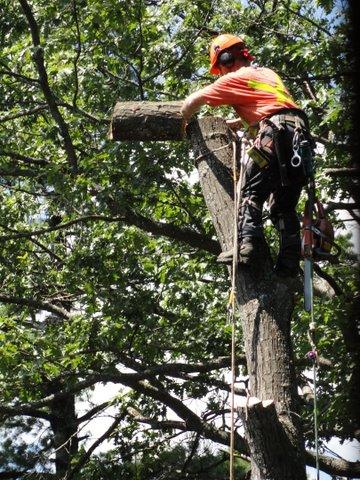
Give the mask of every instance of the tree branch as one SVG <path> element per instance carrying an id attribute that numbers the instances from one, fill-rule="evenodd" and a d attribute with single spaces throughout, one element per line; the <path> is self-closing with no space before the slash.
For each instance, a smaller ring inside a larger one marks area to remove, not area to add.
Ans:
<path id="1" fill-rule="evenodd" d="M 301 14 L 300 11 L 297 11 L 292 9 L 285 3 L 284 2 L 283 7 L 291 13 L 308 22 L 314 26 L 319 30 L 328 35 L 329 36 L 331 36 L 331 32 L 326 29 L 310 18 L 307 17 Z"/>
<path id="2" fill-rule="evenodd" d="M 320 455 L 319 460 L 319 465 L 321 470 L 329 474 L 347 477 L 352 477 L 356 478 L 360 476 L 360 462 L 352 462 L 337 458 L 322 456 L 324 455 Z M 306 462 L 309 466 L 316 467 L 316 463 L 315 454 L 311 452 L 306 452 Z"/>
<path id="3" fill-rule="evenodd" d="M 41 46 L 39 30 L 37 23 L 27 0 L 19 0 L 20 4 L 29 24 L 34 48 L 33 58 L 38 71 L 40 84 L 45 98 L 49 106 L 52 117 L 57 124 L 60 132 L 64 140 L 64 146 L 69 164 L 72 168 L 72 172 L 76 173 L 77 169 L 77 157 L 70 135 L 67 124 L 65 122 L 59 110 L 54 96 L 50 87 L 44 61 L 44 52 Z"/>
<path id="4" fill-rule="evenodd" d="M 80 424 L 88 420 L 92 419 L 93 416 L 100 412 L 104 410 L 111 405 L 111 401 L 107 401 L 99 405 L 97 405 L 88 411 L 87 413 L 82 416 L 77 418 L 76 423 Z"/>
<path id="5" fill-rule="evenodd" d="M 7 75 L 14 78 L 18 80 L 24 81 L 31 84 L 39 84 L 39 80 L 34 78 L 28 77 L 12 71 L 6 64 L 5 62 L 0 61 L 0 65 L 1 65 L 5 68 L 5 72 L 4 70 L 0 70 L 0 75 Z"/>
<path id="6" fill-rule="evenodd" d="M 116 216 L 112 217 L 101 215 L 92 215 L 81 217 L 71 221 L 60 224 L 55 227 L 46 228 L 30 231 L 16 232 L 12 234 L 0 236 L 0 241 L 7 241 L 22 238 L 29 238 L 35 236 L 39 236 L 53 231 L 65 229 L 73 225 L 84 222 L 93 221 L 117 222 L 122 221 L 129 225 L 133 225 L 147 232 L 157 235 L 163 235 L 175 240 L 180 241 L 194 247 L 205 250 L 216 255 L 220 252 L 220 247 L 217 241 L 186 228 L 181 228 L 175 225 L 168 224 L 161 222 L 157 222 L 137 214 L 128 209 L 124 216 Z M 10 230 L 9 227 L 0 224 L 0 227 Z"/>
<path id="7" fill-rule="evenodd" d="M 156 365 L 148 367 L 128 359 L 121 355 L 120 359 L 127 367 L 131 368 L 144 375 L 169 375 L 179 373 L 205 373 L 223 368 L 228 368 L 231 364 L 231 358 L 228 356 L 222 357 L 206 362 L 200 362 L 195 364 L 183 363 L 184 362 L 167 363 L 160 365 Z M 236 365 L 245 365 L 246 361 L 245 357 L 238 357 L 236 359 Z M 130 360 L 130 362 L 126 361 Z"/>
<path id="8" fill-rule="evenodd" d="M 342 177 L 358 177 L 360 174 L 360 170 L 359 168 L 351 167 L 346 168 L 340 167 L 342 168 L 325 168 L 323 172 L 331 176 Z"/>
<path id="9" fill-rule="evenodd" d="M 217 359 L 213 360 L 208 363 L 204 362 L 196 364 L 175 363 L 155 366 L 148 368 L 143 368 L 138 362 L 134 363 L 130 358 L 127 363 L 126 358 L 120 358 L 119 360 L 133 369 L 140 369 L 135 373 L 125 373 L 119 372 L 111 374 L 105 373 L 101 373 L 90 375 L 84 380 L 79 382 L 71 387 L 54 393 L 36 402 L 25 404 L 21 404 L 9 406 L 9 408 L 26 408 L 37 409 L 52 403 L 55 400 L 59 400 L 73 394 L 99 383 L 111 382 L 126 385 L 130 383 L 135 383 L 156 375 L 163 374 L 168 374 L 182 372 L 197 372 L 201 371 L 205 372 L 222 368 L 228 366 L 230 362 L 230 357 L 220 357 Z"/>
<path id="10" fill-rule="evenodd" d="M 38 172 L 30 170 L 31 169 L 14 168 L 10 167 L 9 170 L 0 170 L 0 176 L 5 177 L 34 177 L 38 176 Z"/>
<path id="11" fill-rule="evenodd" d="M 175 225 L 155 221 L 147 218 L 128 209 L 126 210 L 124 218 L 126 223 L 134 225 L 143 230 L 151 233 L 155 235 L 161 235 L 187 244 L 191 246 L 205 250 L 216 255 L 220 254 L 220 246 L 218 242 L 204 235 L 198 233 L 188 228 L 184 227 L 181 228 Z"/>
<path id="12" fill-rule="evenodd" d="M 127 413 L 131 416 L 137 421 L 141 423 L 145 423 L 149 425 L 153 428 L 159 430 L 164 430 L 175 429 L 183 431 L 187 431 L 186 423 L 184 421 L 172 420 L 163 420 L 163 421 L 148 417 L 143 415 L 142 413 L 131 407 L 127 407 Z"/>
<path id="13" fill-rule="evenodd" d="M 230 434 L 220 430 L 204 421 L 184 404 L 182 401 L 170 395 L 166 390 L 158 388 L 146 381 L 131 381 L 124 383 L 128 386 L 141 393 L 161 402 L 175 412 L 185 422 L 187 430 L 191 430 L 199 433 L 206 438 L 221 444 L 228 446 L 230 442 Z M 236 432 L 235 435 L 235 449 L 240 452 L 245 454 L 249 451 L 247 445 L 244 439 Z"/>
<path id="14" fill-rule="evenodd" d="M 0 302 L 8 304 L 12 304 L 30 307 L 39 310 L 44 310 L 55 314 L 65 319 L 70 319 L 70 314 L 66 310 L 51 304 L 47 302 L 43 302 L 38 300 L 32 299 L 28 299 L 20 297 L 11 296 L 0 294 Z"/>
<path id="15" fill-rule="evenodd" d="M 352 202 L 353 203 L 337 202 L 329 201 L 326 206 L 325 209 L 326 214 L 335 210 L 346 210 L 350 212 L 355 210 L 359 210 L 360 208 L 360 203 Z"/>
<path id="16" fill-rule="evenodd" d="M 5 417 L 14 416 L 28 416 L 36 418 L 41 418 L 50 422 L 54 417 L 50 414 L 41 410 L 25 406 L 15 407 L 3 405 L 0 405 L 0 416 L 7 416 Z"/>
<path id="17" fill-rule="evenodd" d="M 22 161 L 26 163 L 40 165 L 44 166 L 50 164 L 50 161 L 43 159 L 38 159 L 20 154 L 17 152 L 5 150 L 0 149 L 0 156 L 5 156 L 9 157 L 13 159 Z"/>
<path id="18" fill-rule="evenodd" d="M 16 233 L 4 236 L 0 236 L 0 241 L 5 241 L 17 239 L 22 238 L 28 238 L 41 235 L 58 230 L 62 230 L 74 225 L 85 222 L 98 220 L 102 221 L 111 222 L 116 222 L 124 219 L 120 217 L 111 217 L 100 215 L 90 215 L 88 216 L 83 216 L 71 221 L 60 224 L 54 227 L 45 228 L 37 230 L 31 231 L 16 232 Z M 5 229 L 12 230 L 8 227 L 0 224 L 0 228 L 1 227 Z"/>
<path id="19" fill-rule="evenodd" d="M 76 48 L 76 55 L 74 59 L 74 69 L 75 85 L 75 89 L 73 97 L 73 105 L 76 109 L 77 98 L 79 89 L 78 72 L 78 63 L 81 53 L 82 48 L 81 47 L 81 38 L 79 25 L 77 7 L 76 0 L 72 0 L 73 9 L 73 13 L 76 29 L 76 39 L 77 43 Z"/>
<path id="20" fill-rule="evenodd" d="M 85 111 L 77 106 L 75 106 L 63 101 L 57 100 L 57 105 L 65 108 L 71 111 L 71 112 L 81 114 L 81 115 L 89 120 L 94 123 L 103 125 L 108 127 L 110 123 L 109 119 L 102 118 L 98 118 L 91 114 Z"/>
<path id="21" fill-rule="evenodd" d="M 63 264 L 64 260 L 59 256 L 53 252 L 48 248 L 40 242 L 34 239 L 35 238 L 30 238 L 30 241 L 36 245 L 44 251 L 52 258 L 61 264 Z"/>
<path id="22" fill-rule="evenodd" d="M 23 117 L 32 115 L 40 111 L 42 111 L 48 108 L 47 106 L 40 106 L 30 110 L 21 112 L 15 114 L 11 114 L 0 118 L 0 123 L 4 123 L 8 121 Z"/>
<path id="23" fill-rule="evenodd" d="M 111 425 L 91 446 L 80 458 L 73 469 L 69 473 L 65 475 L 64 480 L 71 480 L 81 469 L 89 460 L 94 450 L 102 443 L 109 438 L 111 434 L 112 434 L 123 419 L 125 417 L 125 413 L 123 413 L 118 417 L 114 421 Z"/>

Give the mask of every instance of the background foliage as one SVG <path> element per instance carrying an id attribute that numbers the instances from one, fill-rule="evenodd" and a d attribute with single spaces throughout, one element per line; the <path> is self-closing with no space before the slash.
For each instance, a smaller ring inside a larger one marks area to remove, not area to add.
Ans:
<path id="1" fill-rule="evenodd" d="M 355 321 L 358 292 L 350 238 L 336 213 L 350 197 L 357 202 L 352 166 L 351 81 L 355 72 L 346 47 L 350 29 L 346 5 L 333 1 L 239 1 L 51 0 L 1 0 L 0 119 L 0 282 L 1 286 L 0 369 L 1 470 L 18 478 L 25 472 L 68 472 L 68 478 L 150 478 L 195 478 L 220 478 L 226 457 L 211 444 L 204 450 L 199 441 L 197 419 L 226 432 L 227 389 L 226 382 L 230 336 L 225 314 L 228 284 L 225 271 L 214 262 L 214 252 L 202 248 L 198 238 L 215 238 L 186 142 L 113 143 L 107 140 L 108 121 L 116 100 L 177 100 L 213 80 L 207 72 L 209 40 L 219 31 L 243 35 L 258 63 L 276 69 L 309 116 L 314 136 L 322 147 L 317 163 L 317 181 L 335 224 L 346 232 L 337 239 L 344 248 L 340 263 L 323 268 L 337 279 L 336 294 L 327 286 L 328 294 L 317 301 L 316 315 L 320 353 L 332 364 L 321 371 L 320 387 L 321 437 L 355 438 L 359 431 L 357 380 L 359 373 L 359 339 Z M 299 294 L 293 321 L 294 351 L 300 362 L 309 348 L 306 335 L 308 322 Z M 104 414 L 113 418 L 95 439 L 91 439 L 89 420 Z M 311 409 L 304 399 L 305 432 L 311 445 Z M 108 452 L 98 455 L 92 450 L 111 438 Z M 103 392 L 101 402 L 90 398 L 95 386 Z M 108 397 L 108 384 L 118 384 L 118 395 Z M 174 446 L 173 438 L 182 439 L 184 447 Z M 85 402 L 85 412 L 79 414 L 79 401 Z M 268 233 L 270 242 L 275 241 L 271 227 Z M 187 419 L 193 409 L 197 415 Z"/>

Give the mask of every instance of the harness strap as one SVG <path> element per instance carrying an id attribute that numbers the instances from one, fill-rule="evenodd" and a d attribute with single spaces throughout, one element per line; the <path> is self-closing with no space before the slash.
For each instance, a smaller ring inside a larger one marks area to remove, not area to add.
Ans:
<path id="1" fill-rule="evenodd" d="M 249 205 L 256 209 L 260 211 L 262 211 L 260 207 L 252 200 L 251 201 L 251 197 L 245 197 L 240 205 L 240 208 L 245 207 L 243 206 Z"/>

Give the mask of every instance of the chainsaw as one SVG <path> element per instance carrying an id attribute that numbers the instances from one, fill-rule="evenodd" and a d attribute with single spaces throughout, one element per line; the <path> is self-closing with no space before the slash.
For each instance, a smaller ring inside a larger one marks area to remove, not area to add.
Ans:
<path id="1" fill-rule="evenodd" d="M 315 196 L 314 192 L 314 188 L 309 188 L 309 197 L 305 204 L 304 213 L 302 224 L 302 232 L 301 252 L 304 259 L 304 305 L 305 311 L 310 312 L 312 307 L 313 295 L 313 262 L 324 261 L 336 262 L 340 252 L 340 247 L 334 242 L 334 230 L 331 222 L 327 219 L 323 205 Z"/>

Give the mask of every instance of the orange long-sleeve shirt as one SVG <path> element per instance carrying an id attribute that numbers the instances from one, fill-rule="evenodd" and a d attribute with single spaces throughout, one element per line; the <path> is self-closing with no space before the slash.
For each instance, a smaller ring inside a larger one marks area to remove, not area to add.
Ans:
<path id="1" fill-rule="evenodd" d="M 238 70 L 227 74 L 221 77 L 212 84 L 198 91 L 204 98 L 206 103 L 212 106 L 231 105 L 235 110 L 241 119 L 248 125 L 255 125 L 263 118 L 272 114 L 279 110 L 286 108 L 299 109 L 281 80 L 278 74 L 268 68 L 248 66 L 250 67 L 242 67 Z"/>

